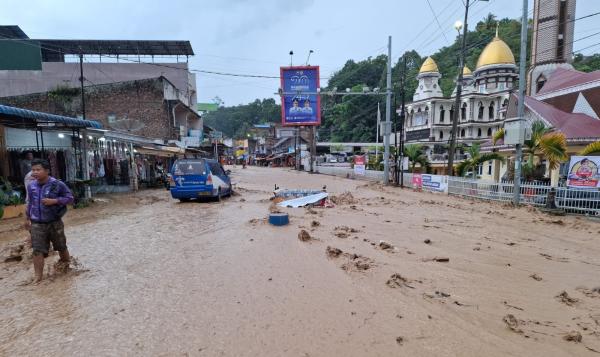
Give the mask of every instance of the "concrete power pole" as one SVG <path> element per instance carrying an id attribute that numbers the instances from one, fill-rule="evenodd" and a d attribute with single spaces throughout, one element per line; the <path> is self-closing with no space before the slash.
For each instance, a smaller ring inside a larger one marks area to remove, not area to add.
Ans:
<path id="1" fill-rule="evenodd" d="M 384 158 L 383 156 L 384 164 L 384 184 L 388 185 L 389 181 L 389 168 L 390 146 L 390 139 L 391 117 L 391 99 L 392 95 L 391 72 L 391 50 L 392 38 L 390 35 L 388 38 L 388 51 L 387 64 L 386 97 L 386 116 L 384 132 Z"/>
<path id="2" fill-rule="evenodd" d="M 521 124 L 524 120 L 525 91 L 527 82 L 526 75 L 527 36 L 528 34 L 528 0 L 523 0 L 521 35 L 520 62 L 519 81 L 518 112 L 517 116 Z M 513 204 L 518 205 L 520 201 L 520 190 L 521 170 L 522 144 L 516 144 L 516 151 L 514 180 L 513 197 Z M 520 125 L 520 130 L 523 130 L 523 125 Z"/>

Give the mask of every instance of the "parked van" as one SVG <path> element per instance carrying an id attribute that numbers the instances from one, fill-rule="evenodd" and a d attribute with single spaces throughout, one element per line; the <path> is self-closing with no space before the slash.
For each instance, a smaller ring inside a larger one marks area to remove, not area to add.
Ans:
<path id="1" fill-rule="evenodd" d="M 178 199 L 183 202 L 196 198 L 207 197 L 213 197 L 219 200 L 223 197 L 229 197 L 232 193 L 231 181 L 229 175 L 229 171 L 224 170 L 220 163 L 216 160 L 206 159 L 180 159 L 175 162 L 171 169 L 169 178 L 170 186 L 170 191 L 173 198 Z"/>

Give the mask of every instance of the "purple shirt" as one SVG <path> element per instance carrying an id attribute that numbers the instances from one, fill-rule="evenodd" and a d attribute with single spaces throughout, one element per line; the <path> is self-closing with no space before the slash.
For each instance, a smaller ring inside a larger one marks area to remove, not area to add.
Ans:
<path id="1" fill-rule="evenodd" d="M 59 212 L 62 207 L 73 202 L 74 200 L 72 193 L 69 189 L 63 182 L 50 176 L 46 184 L 40 185 L 37 180 L 30 183 L 27 189 L 27 193 L 29 200 L 27 204 L 26 214 L 29 219 L 34 222 L 53 222 L 58 220 L 61 218 Z M 58 204 L 51 206 L 45 206 L 42 202 L 42 198 L 50 198 L 58 200 Z"/>

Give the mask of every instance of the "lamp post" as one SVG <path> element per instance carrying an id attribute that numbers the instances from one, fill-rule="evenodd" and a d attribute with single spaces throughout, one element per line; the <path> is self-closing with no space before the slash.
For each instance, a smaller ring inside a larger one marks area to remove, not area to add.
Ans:
<path id="1" fill-rule="evenodd" d="M 463 77 L 464 62 L 466 47 L 466 38 L 468 30 L 468 15 L 470 4 L 471 6 L 470 0 L 466 0 L 465 9 L 464 22 L 456 21 L 454 25 L 455 29 L 460 32 L 462 28 L 462 38 L 461 49 L 459 57 L 459 63 L 456 95 L 453 114 L 451 119 L 452 121 L 452 126 L 450 144 L 448 159 L 447 172 L 449 176 L 453 175 L 454 158 L 456 146 L 456 139 L 461 100 Z M 480 1 L 490 1 L 488 0 L 477 0 Z M 472 3 L 478 2 L 476 0 Z"/>

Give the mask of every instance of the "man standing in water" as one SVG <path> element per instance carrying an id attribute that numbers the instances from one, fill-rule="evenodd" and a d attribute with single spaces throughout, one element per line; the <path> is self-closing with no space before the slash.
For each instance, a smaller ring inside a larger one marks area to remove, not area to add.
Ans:
<path id="1" fill-rule="evenodd" d="M 27 186 L 28 203 L 26 211 L 27 221 L 26 225 L 30 228 L 33 253 L 33 262 L 35 274 L 35 282 L 41 281 L 43 277 L 44 260 L 48 255 L 51 242 L 54 250 L 59 252 L 60 262 L 68 264 L 71 259 L 67 248 L 62 217 L 66 212 L 66 205 L 72 203 L 74 199 L 72 193 L 65 184 L 49 175 L 50 165 L 48 161 L 40 159 L 33 159 L 31 167 L 32 176 L 36 179 Z"/>

